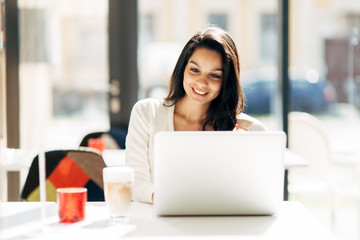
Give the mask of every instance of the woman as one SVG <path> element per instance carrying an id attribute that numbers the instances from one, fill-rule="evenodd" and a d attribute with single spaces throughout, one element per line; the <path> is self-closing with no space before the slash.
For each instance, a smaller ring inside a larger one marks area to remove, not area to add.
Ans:
<path id="1" fill-rule="evenodd" d="M 264 126 L 257 120 L 242 113 L 244 106 L 244 98 L 239 79 L 240 74 L 238 53 L 235 45 L 229 34 L 218 28 L 210 27 L 192 37 L 185 46 L 177 62 L 171 78 L 168 96 L 164 99 L 144 99 L 136 103 L 132 110 L 126 142 L 126 160 L 128 165 L 135 169 L 135 181 L 133 189 L 133 200 L 144 202 L 153 202 L 154 194 L 153 182 L 154 156 L 153 147 L 155 134 L 160 131 L 197 131 L 228 130 L 264 130 Z"/>

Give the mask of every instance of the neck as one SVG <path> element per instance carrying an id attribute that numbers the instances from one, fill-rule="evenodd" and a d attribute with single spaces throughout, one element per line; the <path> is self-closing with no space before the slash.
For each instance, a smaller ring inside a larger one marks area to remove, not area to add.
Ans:
<path id="1" fill-rule="evenodd" d="M 207 116 L 207 112 L 209 105 L 201 105 L 192 103 L 186 96 L 185 97 L 178 101 L 175 105 L 175 114 L 182 117 L 186 119 L 186 120 L 193 121 L 203 122 Z"/>

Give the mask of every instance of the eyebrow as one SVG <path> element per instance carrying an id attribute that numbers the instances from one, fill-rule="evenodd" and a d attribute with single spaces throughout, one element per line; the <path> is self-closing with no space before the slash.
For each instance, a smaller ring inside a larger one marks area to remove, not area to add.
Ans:
<path id="1" fill-rule="evenodd" d="M 200 68 L 201 68 L 194 60 L 190 60 L 189 63 L 191 63 L 195 65 Z M 222 71 L 223 73 L 223 69 L 222 68 L 218 68 L 211 71 Z"/>

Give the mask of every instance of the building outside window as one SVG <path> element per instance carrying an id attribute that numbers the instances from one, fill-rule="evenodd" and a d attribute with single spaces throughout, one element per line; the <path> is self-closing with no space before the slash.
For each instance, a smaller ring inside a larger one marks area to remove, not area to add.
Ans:
<path id="1" fill-rule="evenodd" d="M 208 20 L 209 23 L 224 29 L 224 30 L 228 30 L 228 19 L 226 14 L 210 14 Z"/>
<path id="2" fill-rule="evenodd" d="M 259 17 L 261 17 L 260 24 L 261 24 L 260 29 L 259 27 L 261 37 L 260 40 L 261 45 L 260 46 L 261 52 L 261 56 L 264 60 L 271 61 L 275 62 L 277 59 L 277 53 L 278 49 L 276 44 L 278 40 L 277 35 L 278 37 L 277 24 L 277 15 L 273 14 L 263 14 Z"/>
<path id="3" fill-rule="evenodd" d="M 94 1 L 90 4 L 83 5 L 81 1 L 40 1 L 18 0 L 19 7 L 20 75 L 20 129 L 21 134 L 20 143 L 22 148 L 38 150 L 41 145 L 45 148 L 73 148 L 79 144 L 83 136 L 92 131 L 105 130 L 109 128 L 108 103 L 108 79 L 107 20 L 108 12 L 107 1 Z"/>

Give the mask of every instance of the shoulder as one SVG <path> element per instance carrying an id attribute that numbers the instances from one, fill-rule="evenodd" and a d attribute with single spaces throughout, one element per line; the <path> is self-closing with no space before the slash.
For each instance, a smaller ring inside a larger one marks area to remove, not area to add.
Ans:
<path id="1" fill-rule="evenodd" d="M 133 106 L 133 111 L 147 112 L 151 112 L 160 108 L 163 106 L 164 101 L 163 99 L 151 98 L 145 98 L 147 99 L 142 99 L 135 103 L 134 108 Z"/>
<path id="2" fill-rule="evenodd" d="M 244 113 L 242 113 L 237 116 L 237 128 L 243 129 L 249 131 L 265 131 L 266 129 L 265 127 L 259 120 Z"/>
<path id="3" fill-rule="evenodd" d="M 155 106 L 156 107 L 162 105 L 164 101 L 163 99 L 151 98 L 145 98 L 140 100 L 135 103 L 134 107 L 139 108 L 143 108 Z"/>
<path id="4" fill-rule="evenodd" d="M 159 99 L 151 98 L 145 98 L 147 99 L 142 99 L 136 102 L 133 107 L 131 113 L 129 125 L 129 132 L 135 125 L 136 127 L 140 126 L 145 129 L 150 127 L 153 123 L 156 115 L 158 115 L 159 109 L 159 108 L 162 104 L 163 100 Z"/>
<path id="5" fill-rule="evenodd" d="M 162 118 L 168 116 L 169 111 L 171 112 L 174 106 L 169 106 L 168 102 L 163 99 L 155 98 L 145 98 L 147 99 L 142 99 L 135 103 L 135 104 L 132 110 L 132 115 L 135 115 L 140 116 L 149 120 L 151 119 L 158 118 Z"/>
<path id="6" fill-rule="evenodd" d="M 171 125 L 173 122 L 172 117 L 174 106 L 167 106 L 165 100 L 161 99 L 151 98 L 146 98 L 136 102 L 132 110 L 130 118 L 129 127 L 129 133 L 131 129 L 136 128 L 140 125 L 144 132 L 150 133 L 159 129 L 171 129 Z"/>

